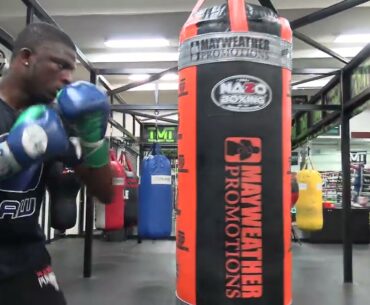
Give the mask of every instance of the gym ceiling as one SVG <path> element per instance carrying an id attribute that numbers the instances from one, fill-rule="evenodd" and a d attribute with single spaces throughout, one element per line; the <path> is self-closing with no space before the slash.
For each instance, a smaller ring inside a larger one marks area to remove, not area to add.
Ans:
<path id="1" fill-rule="evenodd" d="M 195 0 L 65 0 L 37 0 L 40 4 L 71 37 L 86 56 L 96 68 L 122 68 L 127 75 L 110 75 L 104 76 L 113 89 L 133 81 L 133 75 L 159 72 L 177 65 L 176 59 L 178 50 L 178 36 L 182 26 L 196 2 Z M 298 28 L 300 32 L 345 57 L 349 60 L 359 52 L 370 40 L 370 2 L 345 11 L 308 25 Z M 310 68 L 342 68 L 345 64 L 295 38 L 294 43 L 293 65 L 295 69 Z M 339 0 L 276 0 L 272 2 L 281 15 L 292 21 L 318 10 L 340 2 Z M 0 26 L 14 37 L 26 23 L 26 8 L 22 0 L 0 0 Z M 105 45 L 106 39 L 125 38 L 129 39 L 144 38 L 166 38 L 169 42 L 168 47 L 146 48 L 110 48 Z M 153 90 L 154 84 L 150 84 L 134 90 L 120 94 L 129 104 L 155 104 L 155 95 Z M 177 81 L 173 74 L 159 81 L 159 102 L 163 104 L 177 104 Z M 304 94 L 311 95 L 325 84 L 331 77 L 302 85 L 309 90 L 293 86 L 294 94 Z M 339 36 L 345 34 L 369 34 L 369 40 L 361 39 L 357 42 L 345 42 L 346 38 Z M 89 80 L 89 72 L 79 64 L 75 78 Z M 312 77 L 315 75 L 294 75 L 293 82 Z M 218 0 L 208 0 L 205 4 L 216 4 L 225 2 Z M 252 0 L 248 2 L 258 4 L 258 0 Z M 338 42 L 338 38 L 344 40 L 344 42 Z M 150 56 L 146 53 L 156 53 Z"/>

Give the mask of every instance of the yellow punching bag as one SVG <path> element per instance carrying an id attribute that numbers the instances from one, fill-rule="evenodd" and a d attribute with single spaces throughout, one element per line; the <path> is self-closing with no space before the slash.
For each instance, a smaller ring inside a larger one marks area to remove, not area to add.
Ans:
<path id="1" fill-rule="evenodd" d="M 297 177 L 299 185 L 299 198 L 296 204 L 296 220 L 298 228 L 305 231 L 315 231 L 323 229 L 323 210 L 322 187 L 322 179 L 320 173 L 312 168 L 311 170 L 306 168 L 298 172 Z"/>

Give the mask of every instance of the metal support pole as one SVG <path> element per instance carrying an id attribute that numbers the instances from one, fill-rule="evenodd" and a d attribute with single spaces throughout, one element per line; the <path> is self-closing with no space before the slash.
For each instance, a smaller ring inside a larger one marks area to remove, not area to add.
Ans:
<path id="1" fill-rule="evenodd" d="M 341 86 L 342 92 L 341 97 L 342 103 L 341 126 L 341 154 L 342 170 L 342 197 L 343 219 L 342 231 L 343 235 L 343 257 L 344 283 L 353 283 L 352 244 L 351 217 L 351 184 L 350 161 L 350 115 L 348 111 L 345 111 L 345 105 L 346 101 L 349 101 L 350 89 L 350 82 L 343 72 L 341 74 Z"/>
<path id="2" fill-rule="evenodd" d="M 80 192 L 79 212 L 79 221 L 78 234 L 81 236 L 84 232 L 84 218 L 85 200 L 85 188 L 86 187 L 82 186 Z"/>
<path id="3" fill-rule="evenodd" d="M 30 5 L 27 6 L 26 24 L 26 25 L 30 24 L 34 22 L 34 7 Z"/>
<path id="4" fill-rule="evenodd" d="M 84 258 L 84 264 L 83 277 L 87 278 L 91 277 L 92 269 L 92 258 L 93 236 L 94 213 L 94 206 L 93 197 L 86 191 L 86 214 L 85 218 L 86 220 L 85 235 Z M 96 85 L 97 76 L 95 72 L 91 70 L 90 75 L 90 82 Z"/>

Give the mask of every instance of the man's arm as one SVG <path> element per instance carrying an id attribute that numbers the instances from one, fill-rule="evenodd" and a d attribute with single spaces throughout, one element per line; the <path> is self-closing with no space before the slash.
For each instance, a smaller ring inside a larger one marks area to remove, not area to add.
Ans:
<path id="1" fill-rule="evenodd" d="M 98 198 L 101 202 L 106 204 L 112 202 L 113 198 L 112 172 L 112 171 L 109 164 L 99 168 L 89 168 L 82 165 L 76 166 L 75 170 L 76 174 L 80 177 L 87 187 L 87 191 L 94 196 Z"/>

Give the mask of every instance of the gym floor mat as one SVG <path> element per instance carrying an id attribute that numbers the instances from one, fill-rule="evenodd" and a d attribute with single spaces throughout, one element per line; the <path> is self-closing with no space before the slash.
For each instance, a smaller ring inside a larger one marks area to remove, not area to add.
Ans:
<path id="1" fill-rule="evenodd" d="M 60 285 L 64 291 L 70 305 L 175 305 L 175 282 L 176 278 L 175 263 L 175 241 L 143 241 L 142 245 L 133 240 L 125 242 L 109 243 L 94 239 L 93 276 L 89 279 L 82 278 L 83 254 L 83 239 L 65 239 L 54 242 L 48 246 L 52 256 L 54 269 Z M 370 279 L 369 275 L 370 259 L 370 245 L 354 245 L 354 277 L 355 281 L 353 285 L 344 285 L 342 278 L 342 246 L 333 244 L 329 245 L 315 244 L 293 244 L 293 284 L 294 304 L 303 305 L 354 305 L 367 304 L 369 296 Z"/>

